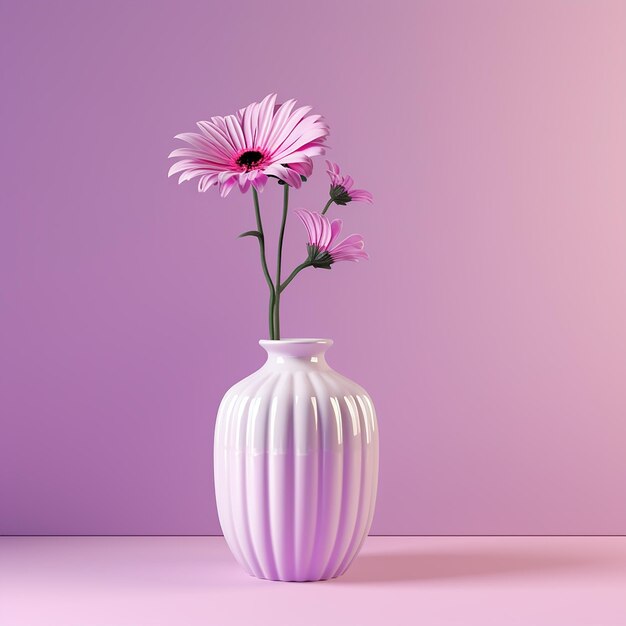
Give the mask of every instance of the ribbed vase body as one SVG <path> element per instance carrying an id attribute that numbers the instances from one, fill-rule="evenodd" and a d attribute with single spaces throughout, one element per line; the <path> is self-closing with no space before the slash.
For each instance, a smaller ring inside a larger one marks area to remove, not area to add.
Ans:
<path id="1" fill-rule="evenodd" d="M 371 525 L 376 497 L 378 473 L 378 428 L 373 404 L 365 390 L 329 367 L 323 354 L 333 342 L 327 340 L 260 341 L 269 355 L 263 367 L 231 388 L 221 402 L 216 423 L 214 454 L 216 496 L 220 523 L 226 540 L 234 556 L 249 573 L 259 578 L 288 581 L 309 581 L 333 578 L 345 572 L 359 551 Z"/>

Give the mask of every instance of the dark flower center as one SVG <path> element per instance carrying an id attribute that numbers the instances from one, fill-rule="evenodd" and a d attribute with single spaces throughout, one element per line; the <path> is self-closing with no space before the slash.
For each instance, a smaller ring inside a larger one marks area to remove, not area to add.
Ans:
<path id="1" fill-rule="evenodd" d="M 244 167 L 248 171 L 255 168 L 259 163 L 263 160 L 264 156 L 261 152 L 254 150 L 250 150 L 245 152 L 244 152 L 238 157 L 236 161 L 237 165 Z"/>

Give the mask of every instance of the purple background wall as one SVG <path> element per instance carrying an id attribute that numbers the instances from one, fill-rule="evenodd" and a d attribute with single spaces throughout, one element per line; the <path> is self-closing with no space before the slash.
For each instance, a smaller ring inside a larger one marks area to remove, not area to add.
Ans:
<path id="1" fill-rule="evenodd" d="M 331 124 L 331 155 L 376 195 L 376 204 L 333 208 L 350 230 L 364 233 L 372 261 L 335 267 L 331 273 L 309 270 L 284 296 L 284 336 L 333 336 L 330 363 L 369 389 L 378 405 L 382 446 L 379 502 L 374 533 L 623 533 L 626 529 L 626 123 L 626 5 L 622 2 L 352 2 L 3 2 L 0 6 L 2 60 L 1 311 L 0 533 L 218 533 L 212 487 L 211 442 L 215 411 L 224 389 L 263 362 L 257 340 L 265 335 L 266 288 L 259 270 L 255 242 L 235 237 L 254 225 L 250 197 L 235 192 L 226 201 L 165 178 L 174 135 L 215 114 L 226 114 L 272 91 L 313 105 Z M 315 175 L 294 197 L 295 205 L 317 207 L 327 192 L 327 180 L 319 159 Z M 303 257 L 303 231 L 292 217 L 288 227 L 287 267 Z M 274 188 L 262 196 L 267 222 L 276 226 L 280 196 Z"/>

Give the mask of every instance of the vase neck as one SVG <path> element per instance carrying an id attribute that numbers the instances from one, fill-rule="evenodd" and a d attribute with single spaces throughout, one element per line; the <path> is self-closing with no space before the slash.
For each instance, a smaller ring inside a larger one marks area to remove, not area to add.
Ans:
<path id="1" fill-rule="evenodd" d="M 325 358 L 325 353 L 334 342 L 329 339 L 322 339 L 306 338 L 304 339 L 262 340 L 258 342 L 262 348 L 266 350 L 268 356 L 266 365 L 285 366 L 296 366 L 317 367 L 324 368 L 328 367 Z"/>

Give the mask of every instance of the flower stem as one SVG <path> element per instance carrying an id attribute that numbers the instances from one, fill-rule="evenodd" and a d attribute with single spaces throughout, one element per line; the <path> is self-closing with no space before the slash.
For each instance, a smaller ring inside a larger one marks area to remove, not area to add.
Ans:
<path id="1" fill-rule="evenodd" d="M 283 283 L 279 285 L 278 289 L 278 293 L 282 293 L 285 289 L 291 282 L 295 278 L 298 273 L 307 267 L 308 267 L 312 264 L 308 259 L 302 263 L 295 268 L 289 276 Z"/>
<path id="2" fill-rule="evenodd" d="M 330 198 L 322 211 L 322 215 L 325 215 L 331 205 L 334 201 L 333 198 Z"/>
<path id="3" fill-rule="evenodd" d="M 253 197 L 257 229 L 259 234 L 258 238 L 260 251 L 261 263 L 264 275 L 270 291 L 269 310 L 269 323 L 270 339 L 275 339 L 273 317 L 276 290 L 268 270 L 265 251 L 265 243 L 260 211 L 258 194 L 256 189 L 252 187 L 252 193 Z"/>
<path id="4" fill-rule="evenodd" d="M 282 250 L 288 210 L 289 196 L 289 185 L 284 183 L 283 204 L 283 211 L 278 244 L 276 277 L 275 280 L 276 290 L 274 308 L 274 339 L 280 339 L 280 297 L 281 291 L 279 288 L 281 281 Z"/>

